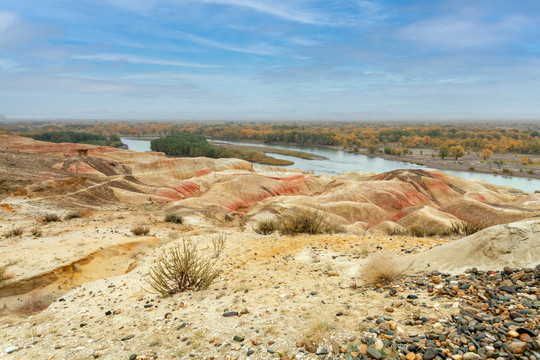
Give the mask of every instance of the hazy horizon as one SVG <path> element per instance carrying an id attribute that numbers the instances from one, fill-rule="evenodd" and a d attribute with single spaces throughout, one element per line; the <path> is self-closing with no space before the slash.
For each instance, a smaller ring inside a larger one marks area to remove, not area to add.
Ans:
<path id="1" fill-rule="evenodd" d="M 355 0 L 312 1 L 210 0 L 107 0 L 99 3 L 88 1 L 30 0 L 22 2 L 12 0 L 4 3 L 0 9 L 0 120 L 41 120 L 72 119 L 76 120 L 241 121 L 499 121 L 538 122 L 540 118 L 540 43 L 540 3 L 511 3 L 504 1 L 420 1 L 414 2 Z"/>

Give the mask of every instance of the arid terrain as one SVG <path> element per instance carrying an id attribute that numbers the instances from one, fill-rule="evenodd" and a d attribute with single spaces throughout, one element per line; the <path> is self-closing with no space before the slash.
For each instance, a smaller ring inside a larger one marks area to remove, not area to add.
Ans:
<path id="1" fill-rule="evenodd" d="M 318 358 L 347 359 L 354 358 L 424 360 L 451 358 L 458 360 L 491 359 L 540 359 L 540 313 L 540 195 L 474 180 L 466 180 L 437 171 L 399 170 L 381 174 L 354 172 L 335 176 L 304 174 L 297 171 L 261 166 L 237 159 L 167 158 L 161 153 L 141 153 L 91 145 L 46 143 L 16 136 L 0 135 L 0 268 L 0 359 L 163 359 L 184 358 L 219 359 Z M 150 292 L 149 271 L 169 249 L 189 238 L 221 272 L 207 290 L 187 291 L 166 297 Z M 315 211 L 341 230 L 332 234 L 263 235 L 254 231 L 260 221 L 282 222 L 286 216 L 303 211 Z M 373 273 L 390 270 L 391 278 L 372 281 Z M 468 236 L 459 230 L 469 226 L 485 229 Z M 183 219 L 178 223 L 163 221 L 169 213 Z M 134 235 L 134 227 L 148 228 L 147 234 Z"/>

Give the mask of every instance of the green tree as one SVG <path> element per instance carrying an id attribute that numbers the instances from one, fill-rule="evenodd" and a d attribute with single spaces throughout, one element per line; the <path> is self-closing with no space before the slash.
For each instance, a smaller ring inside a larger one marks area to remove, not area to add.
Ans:
<path id="1" fill-rule="evenodd" d="M 443 159 L 449 155 L 449 150 L 447 146 L 442 146 L 439 148 L 439 152 L 438 155 Z"/>

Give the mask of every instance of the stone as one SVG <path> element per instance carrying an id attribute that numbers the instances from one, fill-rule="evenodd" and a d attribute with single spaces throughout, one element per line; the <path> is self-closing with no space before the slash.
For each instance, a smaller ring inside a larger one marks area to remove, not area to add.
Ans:
<path id="1" fill-rule="evenodd" d="M 510 343 L 509 343 L 507 348 L 508 350 L 509 351 L 514 354 L 522 354 L 529 349 L 527 343 L 519 341 L 515 341 Z"/>
<path id="2" fill-rule="evenodd" d="M 125 336 L 120 339 L 122 341 L 126 341 L 131 339 L 135 336 L 132 334 L 130 335 Z"/>
<path id="3" fill-rule="evenodd" d="M 378 360 L 382 358 L 382 354 L 374 348 L 372 347 L 368 347 L 366 353 L 370 358 Z"/>
<path id="4" fill-rule="evenodd" d="M 304 346 L 305 350 L 311 353 L 316 353 L 318 346 L 313 343 L 314 342 L 309 341 L 305 341 L 304 344 Z"/>
<path id="5" fill-rule="evenodd" d="M 238 316 L 239 314 L 238 312 L 232 311 L 228 311 L 230 312 L 226 312 L 221 316 L 226 317 L 231 317 Z"/>
<path id="6" fill-rule="evenodd" d="M 430 360 L 434 359 L 437 355 L 438 353 L 438 349 L 433 347 L 428 347 L 425 352 L 423 356 L 423 360 Z"/>
<path id="7" fill-rule="evenodd" d="M 329 354 L 329 352 L 326 348 L 322 347 L 318 347 L 318 349 L 316 351 L 316 355 L 325 355 Z"/>
<path id="8" fill-rule="evenodd" d="M 248 357 L 252 355 L 255 351 L 251 349 L 249 351 L 248 349 L 247 355 Z"/>
<path id="9" fill-rule="evenodd" d="M 137 356 L 137 354 L 131 354 L 129 358 L 129 360 L 136 360 Z"/>
<path id="10" fill-rule="evenodd" d="M 477 354 L 472 352 L 468 352 L 464 354 L 463 355 L 463 360 L 473 360 L 481 358 L 479 357 L 481 356 Z"/>
<path id="11" fill-rule="evenodd" d="M 416 354 L 412 352 L 408 352 L 410 353 L 407 353 L 406 358 L 406 360 L 415 360 L 416 358 Z"/>
<path id="12" fill-rule="evenodd" d="M 10 354 L 14 352 L 19 350 L 20 349 L 19 346 L 11 346 L 5 349 L 6 354 Z"/>
<path id="13" fill-rule="evenodd" d="M 500 290 L 508 293 L 516 293 L 516 289 L 510 286 L 506 285 L 503 285 L 499 287 Z"/>
<path id="14" fill-rule="evenodd" d="M 235 335 L 233 338 L 233 340 L 238 342 L 242 342 L 244 341 L 244 337 L 243 336 Z"/>

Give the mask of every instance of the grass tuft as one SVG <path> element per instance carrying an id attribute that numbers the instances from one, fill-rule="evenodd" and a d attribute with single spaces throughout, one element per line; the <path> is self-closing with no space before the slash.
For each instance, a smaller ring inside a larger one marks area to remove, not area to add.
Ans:
<path id="1" fill-rule="evenodd" d="M 46 222 L 55 222 L 60 221 L 60 219 L 58 215 L 53 213 L 48 213 L 50 214 L 46 214 L 43 219 L 45 223 Z"/>
<path id="2" fill-rule="evenodd" d="M 258 234 L 263 235 L 267 235 L 271 234 L 277 230 L 278 228 L 278 224 L 275 220 L 269 219 L 265 219 L 260 221 L 259 221 L 255 227 L 252 229 Z"/>
<path id="3" fill-rule="evenodd" d="M 72 211 L 70 212 L 64 216 L 64 220 L 69 220 L 77 218 L 81 218 L 82 216 L 80 211 Z"/>
<path id="4" fill-rule="evenodd" d="M 10 230 L 3 234 L 5 235 L 2 235 L 6 238 L 20 236 L 24 233 L 24 229 L 22 227 L 18 227 Z"/>
<path id="5" fill-rule="evenodd" d="M 137 225 L 131 229 L 131 232 L 136 236 L 147 235 L 150 233 L 150 229 L 148 227 L 140 225 Z"/>
<path id="6" fill-rule="evenodd" d="M 466 236 L 471 235 L 475 233 L 493 225 L 493 223 L 488 221 L 482 220 L 472 220 L 470 221 L 461 221 L 452 223 L 451 229 L 454 234 L 462 236 Z"/>
<path id="7" fill-rule="evenodd" d="M 177 224 L 181 224 L 183 223 L 183 219 L 182 216 L 175 214 L 167 214 L 164 219 L 165 222 L 175 223 Z"/>
<path id="8" fill-rule="evenodd" d="M 330 222 L 325 214 L 321 211 L 309 209 L 309 210 L 301 209 L 303 210 L 291 210 L 282 217 L 282 221 L 279 225 L 279 233 L 282 235 L 295 235 L 300 233 L 313 234 L 320 234 L 327 233 L 329 234 L 343 232 L 344 228 L 340 225 Z"/>
<path id="9" fill-rule="evenodd" d="M 361 271 L 362 277 L 366 283 L 372 284 L 387 283 L 392 281 L 398 277 L 400 273 L 396 262 L 387 252 L 378 252 L 370 255 L 367 260 Z"/>

